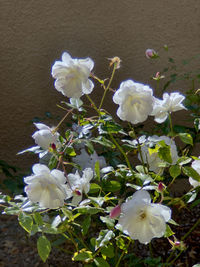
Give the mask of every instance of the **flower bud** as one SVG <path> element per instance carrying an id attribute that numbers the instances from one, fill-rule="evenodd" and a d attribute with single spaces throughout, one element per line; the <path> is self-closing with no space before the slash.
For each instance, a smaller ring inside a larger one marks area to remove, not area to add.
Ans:
<path id="1" fill-rule="evenodd" d="M 120 205 L 117 205 L 117 206 L 113 208 L 110 212 L 110 215 L 109 215 L 111 219 L 113 219 L 120 215 L 121 211 L 121 209 Z"/>
<path id="2" fill-rule="evenodd" d="M 177 239 L 174 235 L 174 241 L 173 241 L 168 238 L 169 243 L 172 245 L 172 248 L 170 249 L 174 250 L 179 249 L 177 250 L 184 251 L 186 248 L 186 244 L 182 241 L 177 240 Z"/>
<path id="3" fill-rule="evenodd" d="M 77 189 L 75 189 L 74 193 L 79 196 L 81 196 L 81 192 Z"/>
<path id="4" fill-rule="evenodd" d="M 160 74 L 160 72 L 157 72 L 155 76 L 156 77 L 152 77 L 153 79 L 158 81 L 164 78 L 165 78 L 165 76 Z"/>
<path id="5" fill-rule="evenodd" d="M 158 57 L 158 53 L 153 49 L 147 49 L 145 52 L 146 57 L 149 59 L 153 58 L 157 58 Z"/>
<path id="6" fill-rule="evenodd" d="M 54 150 L 56 150 L 56 146 L 53 142 L 51 145 L 51 148 Z"/>
<path id="7" fill-rule="evenodd" d="M 159 182 L 157 190 L 160 192 L 163 192 L 165 188 L 165 185 L 161 182 Z"/>

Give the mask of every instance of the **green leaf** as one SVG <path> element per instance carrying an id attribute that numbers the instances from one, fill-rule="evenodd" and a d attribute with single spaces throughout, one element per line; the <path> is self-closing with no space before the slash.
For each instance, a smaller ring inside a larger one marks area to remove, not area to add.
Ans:
<path id="1" fill-rule="evenodd" d="M 193 139 L 191 135 L 187 133 L 179 133 L 179 136 L 182 141 L 183 142 L 187 144 L 193 145 Z"/>
<path id="2" fill-rule="evenodd" d="M 106 138 L 102 136 L 98 136 L 98 137 L 91 140 L 92 142 L 101 144 L 103 146 L 108 147 L 114 149 L 115 147 L 115 146 L 111 141 Z"/>
<path id="3" fill-rule="evenodd" d="M 76 156 L 76 153 L 73 147 L 66 147 L 65 152 L 67 155 L 72 156 L 70 157 Z"/>
<path id="4" fill-rule="evenodd" d="M 164 236 L 165 237 L 169 237 L 175 234 L 171 229 L 169 225 L 167 223 L 166 228 L 166 230 Z"/>
<path id="5" fill-rule="evenodd" d="M 180 166 L 187 164 L 192 161 L 192 159 L 188 157 L 184 156 L 182 157 L 180 157 L 177 162 L 177 164 L 182 165 Z"/>
<path id="6" fill-rule="evenodd" d="M 200 175 L 197 173 L 198 172 L 191 167 L 186 167 L 188 166 L 182 168 L 185 175 L 188 175 L 186 176 L 191 177 L 197 181 L 200 182 Z"/>
<path id="7" fill-rule="evenodd" d="M 18 208 L 20 207 L 12 206 L 14 207 L 9 207 L 4 209 L 4 212 L 9 215 L 17 215 L 22 211 Z"/>
<path id="8" fill-rule="evenodd" d="M 100 219 L 104 224 L 105 222 L 108 228 L 113 228 L 115 223 L 115 220 L 108 217 L 106 217 L 100 216 Z"/>
<path id="9" fill-rule="evenodd" d="M 104 246 L 108 244 L 108 242 L 116 235 L 112 232 L 114 231 L 108 230 L 103 230 L 99 233 L 99 237 L 96 239 L 96 243 L 95 250 L 97 250 L 99 248 Z"/>
<path id="10" fill-rule="evenodd" d="M 38 253 L 43 262 L 45 262 L 49 255 L 51 250 L 51 244 L 47 238 L 43 235 L 42 237 L 41 235 L 37 241 L 37 245 Z"/>
<path id="11" fill-rule="evenodd" d="M 163 160 L 171 164 L 172 162 L 170 147 L 171 146 L 163 146 L 165 147 L 160 147 L 158 153 L 159 157 Z"/>
<path id="12" fill-rule="evenodd" d="M 111 245 L 107 245 L 109 246 L 105 246 L 101 248 L 101 251 L 102 255 L 107 256 L 105 257 L 113 258 L 115 254 L 114 253 L 114 247 Z"/>
<path id="13" fill-rule="evenodd" d="M 96 266 L 101 267 L 110 267 L 110 266 L 107 261 L 102 258 L 98 257 L 94 259 L 94 263 L 95 261 Z"/>
<path id="14" fill-rule="evenodd" d="M 52 156 L 48 164 L 49 169 L 51 170 L 55 168 L 56 168 L 57 164 L 57 162 L 58 162 L 56 157 L 54 156 Z"/>
<path id="15" fill-rule="evenodd" d="M 104 121 L 104 123 L 99 126 L 98 129 L 100 134 L 118 133 L 122 130 L 122 127 L 119 125 L 111 121 Z"/>
<path id="16" fill-rule="evenodd" d="M 89 193 L 95 193 L 99 191 L 100 189 L 101 191 L 101 186 L 99 186 L 99 185 L 95 183 L 91 183 L 90 185 L 90 189 Z"/>
<path id="17" fill-rule="evenodd" d="M 104 190 L 108 191 L 113 192 L 119 191 L 121 187 L 121 185 L 118 181 L 112 180 L 111 181 L 107 181 L 104 186 L 103 185 Z"/>
<path id="18" fill-rule="evenodd" d="M 95 164 L 95 173 L 98 181 L 100 181 L 100 166 L 99 161 L 96 161 Z"/>
<path id="19" fill-rule="evenodd" d="M 181 169 L 179 165 L 172 165 L 169 170 L 171 176 L 174 178 L 178 177 L 181 173 Z"/>
<path id="20" fill-rule="evenodd" d="M 72 260 L 77 261 L 90 261 L 88 260 L 92 259 L 92 253 L 91 251 L 87 251 L 84 249 L 80 250 L 79 252 L 75 252 L 73 257 Z"/>
<path id="21" fill-rule="evenodd" d="M 105 167 L 101 169 L 101 173 L 106 174 L 104 173 L 108 173 L 114 171 L 114 168 L 112 166 L 109 166 Z"/>
<path id="22" fill-rule="evenodd" d="M 86 235 L 90 226 L 91 222 L 91 216 L 87 216 L 84 220 L 82 224 L 82 231 L 83 235 Z"/>
<path id="23" fill-rule="evenodd" d="M 96 203 L 100 206 L 102 206 L 105 201 L 105 197 L 87 197 L 91 200 L 92 200 L 93 203 Z"/>
<path id="24" fill-rule="evenodd" d="M 178 222 L 177 224 L 173 219 L 171 219 L 167 222 L 174 225 L 179 226 Z"/>
<path id="25" fill-rule="evenodd" d="M 42 216 L 37 212 L 36 213 L 35 212 L 33 216 L 36 223 L 37 224 L 40 226 L 44 225 L 43 224 Z"/>
<path id="26" fill-rule="evenodd" d="M 104 209 L 88 206 L 82 206 L 74 209 L 75 210 L 77 209 L 79 213 L 86 214 L 96 214 L 105 210 Z"/>
<path id="27" fill-rule="evenodd" d="M 23 229 L 24 228 L 28 233 L 30 233 L 33 225 L 33 221 L 32 216 L 25 214 L 27 213 L 21 212 L 18 217 L 19 223 Z"/>
<path id="28" fill-rule="evenodd" d="M 87 140 L 85 140 L 85 144 L 87 147 L 90 154 L 93 154 L 94 152 L 94 148 L 91 142 Z"/>

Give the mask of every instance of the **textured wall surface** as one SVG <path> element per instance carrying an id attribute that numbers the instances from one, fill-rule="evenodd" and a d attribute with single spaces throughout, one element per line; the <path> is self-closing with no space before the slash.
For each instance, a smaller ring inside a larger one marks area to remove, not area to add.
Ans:
<path id="1" fill-rule="evenodd" d="M 149 77 L 161 68 L 162 64 L 152 63 L 143 56 L 146 48 L 160 49 L 164 44 L 168 44 L 171 49 L 171 57 L 176 55 L 177 61 L 200 53 L 200 1 L 192 0 L 161 1 L 153 0 L 126 0 L 122 1 L 116 0 L 77 0 L 72 1 L 66 0 L 51 1 L 47 0 L 0 0 L 0 31 L 1 35 L 0 54 L 1 122 L 0 132 L 1 140 L 0 159 L 5 159 L 11 164 L 27 168 L 31 166 L 33 157 L 28 155 L 22 156 L 16 156 L 17 152 L 31 146 L 33 142 L 31 136 L 34 130 L 31 120 L 36 116 L 40 118 L 44 117 L 45 112 L 51 112 L 55 117 L 58 113 L 61 117 L 64 113 L 55 106 L 63 98 L 54 88 L 50 73 L 53 62 L 60 57 L 63 51 L 69 51 L 73 57 L 85 57 L 89 56 L 95 60 L 95 72 L 100 74 L 102 78 L 108 76 L 107 58 L 118 55 L 122 60 L 122 66 L 116 76 L 113 87 L 117 88 L 122 80 L 130 78 L 146 83 L 150 81 Z M 91 95 L 97 99 L 101 95 L 100 88 Z M 185 83 L 180 83 L 180 87 L 184 89 Z"/>

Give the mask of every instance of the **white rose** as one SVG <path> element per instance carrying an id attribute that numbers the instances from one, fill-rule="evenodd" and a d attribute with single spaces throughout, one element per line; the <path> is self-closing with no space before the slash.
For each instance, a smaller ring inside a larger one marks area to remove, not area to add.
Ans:
<path id="1" fill-rule="evenodd" d="M 82 199 L 82 197 L 83 191 L 86 195 L 89 191 L 90 189 L 90 182 L 93 177 L 93 172 L 91 168 L 86 168 L 83 172 L 82 178 L 80 175 L 77 170 L 75 174 L 70 173 L 67 177 L 68 179 L 68 188 L 72 190 L 73 194 L 72 204 L 77 205 Z"/>
<path id="2" fill-rule="evenodd" d="M 194 160 L 192 163 L 192 165 L 191 165 L 194 170 L 196 170 L 197 173 L 200 174 L 200 160 Z M 200 182 L 199 182 L 191 177 L 189 177 L 189 181 L 190 183 L 194 188 L 200 186 Z M 200 157 L 198 158 L 200 159 Z"/>
<path id="3" fill-rule="evenodd" d="M 169 114 L 169 113 L 177 111 L 184 109 L 187 109 L 183 106 L 182 102 L 185 98 L 184 96 L 176 92 L 175 93 L 171 93 L 170 96 L 168 93 L 164 93 L 163 96 L 163 100 L 158 100 L 160 99 L 155 98 L 154 104 L 153 111 L 150 115 L 155 116 L 155 121 L 159 123 L 160 123 L 164 122 L 167 118 Z"/>
<path id="4" fill-rule="evenodd" d="M 106 162 L 104 157 L 102 156 L 98 156 L 95 150 L 94 153 L 89 155 L 86 151 L 85 149 L 81 149 L 81 154 L 77 156 L 72 159 L 74 163 L 78 164 L 82 169 L 88 168 L 95 169 L 95 164 L 98 160 L 100 168 L 100 169 L 106 167 Z"/>
<path id="5" fill-rule="evenodd" d="M 62 55 L 62 61 L 56 61 L 52 67 L 52 76 L 56 79 L 55 84 L 55 88 L 64 95 L 70 98 L 79 98 L 84 94 L 89 94 L 92 92 L 94 85 L 92 81 L 88 79 L 89 76 L 94 66 L 94 64 L 93 60 L 89 58 L 83 59 L 74 59 L 66 52 L 65 51 Z"/>
<path id="6" fill-rule="evenodd" d="M 33 203 L 37 203 L 38 202 L 40 207 L 53 209 L 58 208 L 64 205 L 64 199 L 68 198 L 71 196 L 67 189 L 66 184 L 65 186 L 66 181 L 66 177 L 65 177 L 63 172 L 60 171 L 55 169 L 51 171 L 49 169 L 47 166 L 40 164 L 35 164 L 32 169 L 33 171 L 33 175 L 24 178 L 24 182 L 29 185 L 27 185 L 24 189 L 29 198 Z"/>
<path id="7" fill-rule="evenodd" d="M 59 134 L 57 132 L 53 133 L 51 128 L 44 124 L 40 123 L 34 123 L 34 124 L 39 130 L 40 131 L 36 131 L 32 136 L 35 141 L 35 143 L 43 149 L 46 150 L 48 150 L 50 145 L 53 144 L 57 145 L 59 142 L 58 137 L 59 139 Z"/>
<path id="8" fill-rule="evenodd" d="M 151 154 L 151 156 L 148 149 L 149 147 L 149 145 L 145 144 L 141 147 L 141 151 L 144 163 L 147 163 L 149 166 L 149 170 L 152 171 L 156 173 L 162 174 L 163 172 L 163 171 L 162 167 L 159 167 L 159 164 L 163 162 L 164 162 L 159 156 L 157 152 Z M 178 159 L 178 154 L 176 145 L 174 141 L 175 140 L 173 140 L 166 136 L 158 136 L 154 135 L 154 136 L 148 138 L 147 141 L 155 145 L 159 142 L 161 141 L 165 141 L 165 144 L 171 147 L 170 148 L 170 149 L 172 161 L 171 165 L 175 165 Z M 141 157 L 138 153 L 138 157 L 141 162 Z"/>
<path id="9" fill-rule="evenodd" d="M 144 190 L 140 190 L 133 194 L 132 199 L 121 205 L 121 214 L 119 219 L 119 223 L 121 226 L 124 233 L 129 235 L 132 239 L 137 240 L 142 243 L 146 244 L 150 242 L 152 238 L 157 237 L 161 237 L 164 235 L 166 228 L 166 222 L 170 220 L 171 216 L 171 212 L 170 208 L 160 204 L 151 204 L 151 198 L 148 192 Z"/>
<path id="10" fill-rule="evenodd" d="M 117 111 L 117 114 L 121 120 L 130 122 L 134 124 L 136 124 L 145 121 L 150 114 L 152 113 L 153 109 L 153 101 L 154 103 L 153 93 L 152 89 L 147 85 L 144 85 L 140 83 L 137 83 L 131 80 L 126 80 L 128 81 L 123 82 L 120 84 L 120 88 L 116 91 L 113 97 L 113 101 L 117 104 L 119 104 L 119 107 Z"/>

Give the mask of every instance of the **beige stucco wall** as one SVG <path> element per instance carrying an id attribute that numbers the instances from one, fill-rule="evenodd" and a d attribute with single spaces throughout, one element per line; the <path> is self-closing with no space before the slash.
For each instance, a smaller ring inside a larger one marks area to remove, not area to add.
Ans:
<path id="1" fill-rule="evenodd" d="M 35 131 L 31 121 L 35 116 L 44 117 L 45 112 L 49 111 L 55 116 L 64 114 L 57 109 L 56 105 L 63 97 L 53 88 L 53 80 L 50 75 L 51 66 L 55 59 L 59 59 L 62 52 L 69 51 L 73 57 L 85 57 L 89 56 L 95 60 L 95 73 L 102 73 L 100 77 L 107 77 L 102 74 L 108 71 L 106 58 L 118 55 L 122 60 L 122 65 L 112 86 L 117 88 L 120 81 L 130 78 L 147 83 L 151 75 L 160 69 L 162 64 L 152 63 L 144 57 L 145 48 L 153 48 L 158 49 L 165 44 L 170 45 L 172 57 L 176 55 L 177 61 L 200 53 L 200 1 L 196 0 L 159 0 L 106 0 L 56 0 L 0 0 L 0 55 L 1 121 L 0 134 L 1 140 L 0 159 L 4 159 L 13 164 L 23 167 L 31 167 L 32 156 L 16 156 L 17 152 L 32 145 L 33 141 L 30 135 Z M 91 96 L 98 98 L 101 94 L 99 87 Z M 179 87 L 186 87 L 184 82 Z"/>

